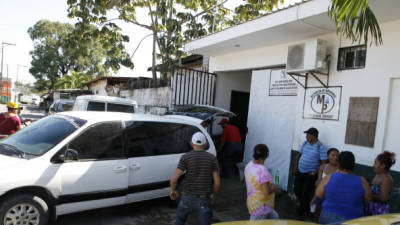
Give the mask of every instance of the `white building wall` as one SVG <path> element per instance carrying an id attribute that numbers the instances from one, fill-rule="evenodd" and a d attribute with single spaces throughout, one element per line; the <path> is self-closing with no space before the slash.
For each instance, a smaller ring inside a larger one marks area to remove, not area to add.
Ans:
<path id="1" fill-rule="evenodd" d="M 246 92 L 250 92 L 251 76 L 251 71 L 235 71 L 233 72 L 217 72 L 216 92 L 215 99 L 215 106 L 228 110 L 230 109 L 231 95 L 232 90 Z"/>
<path id="2" fill-rule="evenodd" d="M 131 96 L 128 98 L 135 100 L 138 104 L 139 112 L 144 113 L 148 113 L 160 115 L 166 112 L 170 104 L 171 92 L 170 87 L 160 87 L 158 88 L 135 89 L 131 92 Z"/>
<path id="3" fill-rule="evenodd" d="M 98 95 L 104 96 L 108 96 L 107 91 L 106 93 L 107 80 L 99 80 L 101 81 L 97 81 L 95 84 L 91 85 L 90 89 L 92 90 L 93 94 Z"/>
<path id="4" fill-rule="evenodd" d="M 305 138 L 302 131 L 312 126 L 318 128 L 320 132 L 320 138 L 322 142 L 329 146 L 336 147 L 341 150 L 349 150 L 356 154 L 356 163 L 372 166 L 375 157 L 384 149 L 385 127 L 387 120 L 387 114 L 389 107 L 390 82 L 391 78 L 400 78 L 399 64 L 400 42 L 398 38 L 400 35 L 400 20 L 390 22 L 381 24 L 384 44 L 381 46 L 368 46 L 367 51 L 366 65 L 365 69 L 347 70 L 340 72 L 336 69 L 337 58 L 339 48 L 354 45 L 336 35 L 336 33 L 315 37 L 328 41 L 328 51 L 331 55 L 330 85 L 334 86 L 339 85 L 343 86 L 341 103 L 339 121 L 314 120 L 302 118 L 304 97 L 304 89 L 299 88 L 297 99 L 297 103 L 296 117 L 294 129 L 293 149 L 298 150 Z M 373 148 L 344 144 L 346 130 L 348 107 L 350 97 L 380 97 L 376 131 L 375 143 Z M 286 64 L 287 46 L 295 43 L 286 43 L 288 44 L 254 49 L 230 54 L 212 57 L 210 60 L 210 71 L 224 71 L 239 70 Z M 216 101 L 216 105 L 226 107 L 230 102 L 229 94 L 222 89 L 228 87 L 228 82 L 224 82 L 227 78 L 221 76 L 222 80 L 217 82 L 221 89 L 217 91 Z M 385 149 L 396 152 L 400 156 L 400 149 Z M 274 107 L 270 105 L 260 105 L 256 107 Z M 400 132 L 400 128 L 397 128 L 396 133 Z M 296 44 L 307 40 L 300 40 Z M 400 167 L 395 167 L 397 171 Z"/>
<path id="5" fill-rule="evenodd" d="M 293 132 L 296 116 L 296 96 L 269 96 L 268 90 L 271 70 L 257 70 L 252 72 L 252 80 L 250 96 L 249 110 L 247 126 L 248 126 L 248 131 L 245 148 L 244 162 L 246 163 L 252 160 L 252 150 L 256 144 L 266 144 L 270 150 L 270 154 L 265 163 L 266 167 L 270 169 L 270 171 L 274 176 L 279 169 L 279 181 L 280 185 L 283 189 L 287 190 L 290 163 L 286 160 L 290 159 L 291 153 L 291 145 L 293 138 Z"/>

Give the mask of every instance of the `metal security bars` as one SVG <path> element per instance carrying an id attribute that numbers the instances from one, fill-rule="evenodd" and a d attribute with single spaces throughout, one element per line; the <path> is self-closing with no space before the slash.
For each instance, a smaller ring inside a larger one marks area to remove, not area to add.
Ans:
<path id="1" fill-rule="evenodd" d="M 200 105 L 209 105 L 214 106 L 215 96 L 216 81 L 217 75 L 212 73 L 181 67 L 174 67 L 172 71 L 171 84 L 171 104 L 175 106 L 178 105 L 199 104 Z"/>

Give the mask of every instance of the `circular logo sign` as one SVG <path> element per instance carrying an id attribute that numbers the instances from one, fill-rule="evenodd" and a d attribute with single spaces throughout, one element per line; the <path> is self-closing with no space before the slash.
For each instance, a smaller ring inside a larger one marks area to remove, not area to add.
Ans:
<path id="1" fill-rule="evenodd" d="M 311 107 L 314 112 L 318 114 L 324 114 L 328 113 L 334 108 L 336 95 L 331 91 L 324 89 L 314 92 L 311 96 Z"/>

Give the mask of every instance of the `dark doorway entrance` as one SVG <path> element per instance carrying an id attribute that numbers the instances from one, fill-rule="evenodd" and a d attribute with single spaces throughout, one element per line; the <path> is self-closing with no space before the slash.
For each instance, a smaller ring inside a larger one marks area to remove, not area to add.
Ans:
<path id="1" fill-rule="evenodd" d="M 245 139 L 247 131 L 247 119 L 248 115 L 249 101 L 250 93 L 238 91 L 233 91 L 231 92 L 231 96 L 230 111 L 231 111 L 237 115 L 237 116 L 231 119 L 231 123 L 235 125 L 239 128 L 241 135 L 243 143 L 245 142 Z"/>

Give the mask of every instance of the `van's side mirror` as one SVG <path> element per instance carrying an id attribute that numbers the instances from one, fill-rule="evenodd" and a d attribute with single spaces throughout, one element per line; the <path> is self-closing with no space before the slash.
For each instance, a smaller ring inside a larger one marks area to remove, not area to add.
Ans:
<path id="1" fill-rule="evenodd" d="M 59 160 L 63 162 L 68 161 L 77 161 L 78 159 L 78 152 L 76 150 L 72 149 L 67 149 L 64 154 L 63 154 L 59 156 Z"/>

